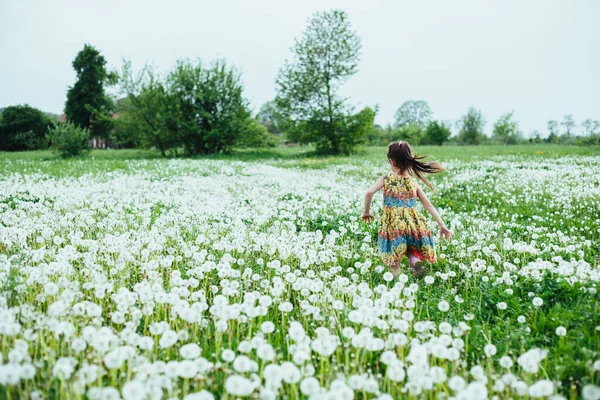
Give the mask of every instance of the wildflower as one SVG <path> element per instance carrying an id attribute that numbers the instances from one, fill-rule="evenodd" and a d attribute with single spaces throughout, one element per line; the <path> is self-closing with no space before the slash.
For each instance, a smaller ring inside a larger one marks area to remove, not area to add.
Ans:
<path id="1" fill-rule="evenodd" d="M 449 304 L 447 301 L 443 300 L 438 303 L 438 309 L 443 312 L 447 312 L 449 309 Z"/>

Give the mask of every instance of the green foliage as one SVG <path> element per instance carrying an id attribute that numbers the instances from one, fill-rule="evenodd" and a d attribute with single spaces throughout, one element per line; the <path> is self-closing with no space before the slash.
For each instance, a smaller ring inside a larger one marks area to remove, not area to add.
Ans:
<path id="1" fill-rule="evenodd" d="M 423 100 L 410 100 L 403 103 L 396 112 L 395 117 L 395 125 L 398 127 L 406 127 L 410 125 L 414 125 L 424 129 L 430 123 L 432 116 L 432 112 L 427 102 Z"/>
<path id="2" fill-rule="evenodd" d="M 28 105 L 17 105 L 5 108 L 1 114 L 0 123 L 0 150 L 9 151 L 16 151 L 42 149 L 47 147 L 45 136 L 46 131 L 51 124 L 51 120 L 43 113 L 39 110 Z"/>
<path id="3" fill-rule="evenodd" d="M 362 139 L 355 136 L 359 133 L 366 137 L 366 132 L 362 129 L 355 130 L 352 126 L 351 110 L 339 93 L 340 86 L 357 71 L 361 46 L 360 39 L 352 29 L 346 13 L 340 10 L 334 10 L 327 12 L 318 12 L 309 19 L 308 26 L 301 39 L 296 41 L 292 49 L 296 58 L 292 63 L 286 62 L 279 72 L 277 79 L 278 90 L 276 100 L 277 106 L 290 121 L 290 137 L 296 137 L 302 142 L 315 142 L 319 152 L 336 154 L 354 151 L 354 146 Z"/>
<path id="4" fill-rule="evenodd" d="M 247 129 L 248 124 L 254 123 L 251 119 L 247 100 L 243 96 L 243 87 L 238 73 L 233 69 L 228 67 L 224 61 L 218 61 L 207 67 L 203 66 L 201 62 L 194 64 L 188 61 L 179 60 L 174 70 L 167 76 L 169 112 L 168 126 L 175 132 L 187 155 L 221 152 L 228 152 L 241 136 L 241 132 Z"/>
<path id="5" fill-rule="evenodd" d="M 575 144 L 582 146 L 596 146 L 600 145 L 600 134 L 592 134 L 590 135 L 578 138 L 575 140 Z"/>
<path id="6" fill-rule="evenodd" d="M 118 143 L 120 148 L 136 148 L 143 147 L 142 140 L 142 133 L 145 128 L 144 124 L 140 119 L 136 118 L 134 113 L 129 111 L 133 109 L 132 101 L 126 97 L 117 100 L 115 104 L 116 110 L 116 117 L 113 124 L 113 130 L 111 131 L 110 138 L 117 143 Z"/>
<path id="7" fill-rule="evenodd" d="M 220 152 L 228 152 L 247 134 L 254 139 L 249 140 L 255 144 L 259 136 L 255 121 L 251 118 L 247 100 L 243 96 L 243 88 L 238 72 L 221 60 L 206 66 L 199 61 L 195 63 L 187 60 L 179 60 L 173 70 L 164 78 L 156 74 L 152 67 L 147 66 L 136 75 L 132 72 L 130 63 L 125 62 L 121 74 L 121 89 L 127 96 L 123 112 L 118 119 L 119 140 L 129 140 L 146 147 L 157 147 L 163 155 L 183 149 L 185 155 L 206 154 Z M 261 139 L 267 143 L 271 139 L 267 136 Z"/>
<path id="8" fill-rule="evenodd" d="M 431 121 L 427 126 L 425 132 L 422 142 L 422 144 L 426 144 L 435 145 L 441 146 L 443 143 L 447 142 L 450 137 L 451 133 L 450 127 L 443 122 Z"/>
<path id="9" fill-rule="evenodd" d="M 458 138 L 459 143 L 464 144 L 480 144 L 485 138 L 483 131 L 485 124 L 485 120 L 481 113 L 481 111 L 471 106 L 468 111 L 458 122 L 459 133 Z"/>
<path id="10" fill-rule="evenodd" d="M 236 144 L 239 147 L 251 147 L 255 148 L 268 147 L 273 147 L 277 145 L 278 141 L 277 137 L 273 134 L 269 132 L 267 128 L 256 120 L 251 118 L 249 118 L 244 128 L 241 132 L 240 137 Z"/>
<path id="11" fill-rule="evenodd" d="M 513 112 L 511 111 L 500 116 L 498 120 L 494 123 L 493 132 L 493 138 L 497 140 L 503 144 L 517 144 L 522 138 L 522 134 L 518 127 L 518 123 L 513 120 Z"/>
<path id="12" fill-rule="evenodd" d="M 126 100 L 119 103 L 122 108 L 117 119 L 117 129 L 115 133 L 115 138 L 119 143 L 126 142 L 134 143 L 142 147 L 158 149 L 163 156 L 178 146 L 179 142 L 167 124 L 170 107 L 166 84 L 160 76 L 156 74 L 152 66 L 146 66 L 136 74 L 132 71 L 130 62 L 124 61 L 119 80 L 122 93 L 126 95 Z"/>
<path id="13" fill-rule="evenodd" d="M 395 133 L 395 137 L 390 141 L 399 140 L 403 140 L 408 142 L 411 144 L 416 145 L 421 143 L 423 139 L 424 135 L 424 130 L 420 125 L 414 124 L 408 124 L 410 125 L 402 126 L 396 128 Z"/>
<path id="14" fill-rule="evenodd" d="M 90 133 L 89 129 L 81 127 L 71 122 L 55 124 L 48 130 L 47 137 L 50 143 L 52 149 L 59 153 L 62 157 L 67 158 L 79 155 L 89 151 L 88 138 L 89 140 Z"/>
<path id="15" fill-rule="evenodd" d="M 107 136 L 112 126 L 112 113 L 114 106 L 112 100 L 105 94 L 104 85 L 116 83 L 117 78 L 114 73 L 108 73 L 105 66 L 107 62 L 97 49 L 87 43 L 77 55 L 72 64 L 77 76 L 76 84 L 68 89 L 65 111 L 68 120 L 82 127 L 90 129 L 92 135 Z"/>

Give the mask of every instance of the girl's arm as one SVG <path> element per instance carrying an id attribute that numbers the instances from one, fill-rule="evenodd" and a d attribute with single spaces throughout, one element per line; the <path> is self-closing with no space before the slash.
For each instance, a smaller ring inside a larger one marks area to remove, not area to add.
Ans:
<path id="1" fill-rule="evenodd" d="M 448 229 L 443 221 L 437 212 L 437 211 L 428 198 L 419 185 L 417 185 L 417 195 L 424 207 L 431 215 L 436 221 L 440 229 L 440 236 L 445 236 L 448 240 L 452 238 L 452 232 Z"/>
<path id="2" fill-rule="evenodd" d="M 374 185 L 369 188 L 365 194 L 364 205 L 364 209 L 363 213 L 361 217 L 363 222 L 370 223 L 374 217 L 370 213 L 370 206 L 372 201 L 373 195 L 377 192 L 383 187 L 384 183 L 384 176 L 381 176 Z"/>

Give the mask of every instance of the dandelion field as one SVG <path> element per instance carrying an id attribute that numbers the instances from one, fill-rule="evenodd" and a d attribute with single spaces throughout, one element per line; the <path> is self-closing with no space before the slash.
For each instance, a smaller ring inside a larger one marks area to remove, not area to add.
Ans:
<path id="1" fill-rule="evenodd" d="M 349 159 L 296 157 L 245 159 L 199 159 L 121 158 L 95 152 L 98 158 L 64 160 L 48 157 L 0 157 L 0 398 L 137 399 L 287 398 L 334 399 L 504 399 L 509 398 L 600 399 L 600 309 L 597 292 L 600 273 L 600 155 L 595 148 L 554 154 L 524 145 L 517 152 L 497 155 L 495 150 L 438 149 L 433 151 L 449 172 L 431 178 L 437 192 L 426 192 L 454 234 L 452 241 L 437 239 L 438 264 L 428 268 L 426 279 L 416 280 L 406 268 L 395 281 L 381 265 L 377 251 L 377 224 L 366 225 L 359 221 L 364 191 L 387 169 L 382 147 Z M 377 194 L 372 209 L 378 214 L 382 193 Z M 435 233 L 435 222 L 424 212 Z"/>

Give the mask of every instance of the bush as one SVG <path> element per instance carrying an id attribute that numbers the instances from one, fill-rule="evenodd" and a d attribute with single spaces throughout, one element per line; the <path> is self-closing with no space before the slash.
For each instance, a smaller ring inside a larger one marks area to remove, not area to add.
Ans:
<path id="1" fill-rule="evenodd" d="M 408 142 L 413 145 L 419 145 L 423 139 L 424 133 L 423 129 L 421 126 L 414 124 L 410 124 L 405 126 L 401 126 L 397 128 L 397 138 L 393 140 L 403 140 Z"/>
<path id="2" fill-rule="evenodd" d="M 90 133 L 88 129 L 80 127 L 69 122 L 62 124 L 56 124 L 48 130 L 47 137 L 51 145 L 51 148 L 58 152 L 61 156 L 66 158 L 76 156 L 89 151 L 88 141 Z"/>
<path id="3" fill-rule="evenodd" d="M 51 123 L 50 119 L 37 109 L 26 105 L 9 106 L 2 111 L 0 122 L 0 150 L 13 151 L 33 150 L 46 148 L 45 134 Z"/>
<path id="4" fill-rule="evenodd" d="M 451 135 L 451 131 L 449 127 L 442 122 L 435 121 L 431 121 L 426 128 L 424 137 L 421 144 L 428 144 L 441 146 L 443 143 L 448 141 Z"/>
<path id="5" fill-rule="evenodd" d="M 240 147 L 273 147 L 277 145 L 277 137 L 268 131 L 267 127 L 263 126 L 256 119 L 249 118 L 245 127 L 243 128 L 239 138 L 237 141 L 236 145 Z"/>

